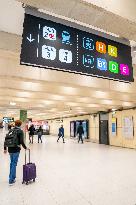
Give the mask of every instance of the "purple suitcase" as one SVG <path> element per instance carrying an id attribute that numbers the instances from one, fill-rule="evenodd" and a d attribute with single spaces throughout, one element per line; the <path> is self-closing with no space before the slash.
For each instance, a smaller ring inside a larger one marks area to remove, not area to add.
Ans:
<path id="1" fill-rule="evenodd" d="M 29 151 L 29 163 L 26 163 L 26 150 L 25 153 L 25 165 L 23 165 L 23 179 L 22 184 L 26 183 L 27 185 L 28 183 L 29 182 L 32 180 L 35 181 L 36 177 L 36 167 L 35 163 L 31 163 L 30 160 L 30 149 Z"/>

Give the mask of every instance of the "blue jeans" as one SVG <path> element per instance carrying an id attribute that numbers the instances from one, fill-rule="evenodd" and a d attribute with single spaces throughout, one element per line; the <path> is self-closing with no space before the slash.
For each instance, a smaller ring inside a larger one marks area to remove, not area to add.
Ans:
<path id="1" fill-rule="evenodd" d="M 10 170 L 9 179 L 9 183 L 13 183 L 16 177 L 16 168 L 19 156 L 20 153 L 18 152 L 16 153 L 10 153 Z"/>
<path id="2" fill-rule="evenodd" d="M 42 143 L 42 135 L 38 135 L 38 144 L 40 139 L 41 143 Z"/>

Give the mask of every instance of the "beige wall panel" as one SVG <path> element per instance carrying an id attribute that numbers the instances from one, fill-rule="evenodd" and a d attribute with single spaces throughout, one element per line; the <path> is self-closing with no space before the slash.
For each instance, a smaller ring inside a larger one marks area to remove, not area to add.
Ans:
<path id="1" fill-rule="evenodd" d="M 89 116 L 82 116 L 69 118 L 65 118 L 63 119 L 63 123 L 57 123 L 56 120 L 49 121 L 50 129 L 51 134 L 56 135 L 58 134 L 58 130 L 61 124 L 63 124 L 65 131 L 65 137 L 70 137 L 70 121 L 79 120 L 89 120 L 89 139 L 93 142 L 98 142 L 99 140 L 99 118 L 98 116 L 94 118 L 95 117 L 91 116 L 87 115 Z"/>
<path id="2" fill-rule="evenodd" d="M 110 134 L 110 145 L 119 146 L 123 147 L 122 146 L 122 134 L 121 136 L 122 132 L 122 128 L 117 128 L 117 136 L 111 136 Z"/>
<path id="3" fill-rule="evenodd" d="M 112 115 L 110 112 L 109 119 L 109 129 L 110 137 L 109 135 L 110 139 L 110 145 L 125 147 L 130 148 L 136 148 L 136 110 L 130 109 L 132 110 L 126 110 L 118 112 L 115 112 L 117 113 L 113 116 L 117 118 L 117 136 L 112 136 L 111 131 L 111 126 L 112 120 L 111 122 L 112 116 Z M 123 119 L 125 117 L 130 117 L 128 116 L 133 116 L 134 124 L 134 137 L 132 139 L 128 139 L 124 137 L 123 136 L 123 129 L 122 131 Z"/>

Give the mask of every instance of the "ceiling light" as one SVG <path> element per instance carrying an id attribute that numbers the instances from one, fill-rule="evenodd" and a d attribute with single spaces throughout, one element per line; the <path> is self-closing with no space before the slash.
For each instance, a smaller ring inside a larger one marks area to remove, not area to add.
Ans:
<path id="1" fill-rule="evenodd" d="M 67 102 L 66 105 L 71 106 L 78 106 L 79 104 L 80 103 L 71 102 Z"/>
<path id="2" fill-rule="evenodd" d="M 112 100 L 102 100 L 102 102 L 101 100 L 102 104 L 112 105 L 111 104 L 113 103 Z"/>
<path id="3" fill-rule="evenodd" d="M 112 114 L 115 115 L 117 113 L 114 111 L 112 111 Z"/>
<path id="4" fill-rule="evenodd" d="M 110 110 L 115 111 L 118 109 L 113 108 Z"/>
<path id="5" fill-rule="evenodd" d="M 128 106 L 133 106 L 134 104 L 130 102 L 123 102 L 122 105 L 128 107 L 126 106 L 130 107 Z"/>
<path id="6" fill-rule="evenodd" d="M 44 100 L 44 102 L 46 105 L 50 105 L 56 103 L 54 101 Z"/>
<path id="7" fill-rule="evenodd" d="M 56 95 L 52 95 L 51 98 L 53 100 L 58 100 L 63 101 L 64 100 L 64 96 Z"/>
<path id="8" fill-rule="evenodd" d="M 106 98 L 107 97 L 107 93 L 102 91 L 94 91 L 96 92 L 92 95 L 95 97 L 100 98 Z"/>
<path id="9" fill-rule="evenodd" d="M 84 111 L 78 111 L 79 114 L 86 114 L 88 112 Z"/>
<path id="10" fill-rule="evenodd" d="M 32 93 L 28 92 L 21 92 L 23 91 L 19 92 L 21 91 L 17 92 L 17 95 L 20 97 L 31 97 L 32 95 Z"/>
<path id="11" fill-rule="evenodd" d="M 77 95 L 78 93 L 77 89 L 72 87 L 64 87 L 64 86 L 60 88 L 61 91 L 68 95 Z"/>
<path id="12" fill-rule="evenodd" d="M 40 116 L 41 115 L 46 115 L 46 113 L 39 113 L 35 114 Z"/>
<path id="13" fill-rule="evenodd" d="M 88 107 L 92 108 L 90 107 L 95 108 L 96 106 L 96 108 L 101 106 L 97 104 L 88 104 L 87 107 Z"/>
<path id="14" fill-rule="evenodd" d="M 15 106 L 17 104 L 14 102 L 10 102 L 10 105 Z"/>

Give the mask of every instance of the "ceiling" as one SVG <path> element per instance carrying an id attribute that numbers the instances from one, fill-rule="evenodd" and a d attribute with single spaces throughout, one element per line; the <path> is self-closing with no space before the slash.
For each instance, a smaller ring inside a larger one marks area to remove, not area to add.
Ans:
<path id="1" fill-rule="evenodd" d="M 126 108 L 136 106 L 136 83 L 129 84 L 101 79 L 95 77 L 83 76 L 76 74 L 65 73 L 60 71 L 53 71 L 40 68 L 21 66 L 19 62 L 19 58 L 21 43 L 21 38 L 23 27 L 24 10 L 21 3 L 19 1 L 11 0 L 6 0 L 1 3 L 0 12 L 0 80 L 0 119 L 4 116 L 18 117 L 20 109 L 28 109 L 28 117 L 31 117 L 35 119 L 45 119 L 82 114 L 92 113 L 100 111 L 105 111 L 112 108 L 118 108 L 122 107 Z M 136 45 L 136 24 L 133 20 L 135 14 L 133 11 L 131 16 L 129 15 L 130 11 L 128 5 L 128 13 L 126 12 L 124 17 L 123 11 L 119 17 L 119 7 L 116 13 L 112 13 L 115 9 L 115 3 L 113 9 L 113 10 L 108 9 L 109 4 L 105 7 L 100 5 L 100 1 L 96 1 L 96 5 L 92 4 L 95 2 L 87 0 L 88 2 L 76 0 L 71 0 L 65 8 L 66 4 L 62 4 L 62 0 L 54 1 L 56 0 L 50 1 L 22 0 L 21 2 L 27 3 L 27 4 L 44 10 L 44 12 L 66 19 L 77 22 L 85 26 L 92 27 L 98 30 L 104 31 L 120 37 L 128 38 L 131 42 L 132 47 Z M 134 76 L 135 72 L 136 57 L 135 53 L 132 52 L 134 68 Z M 10 102 L 15 102 L 17 105 L 10 105 Z M 122 24 L 117 23 L 117 19 Z M 108 25 L 112 22 L 112 26 Z M 136 5 L 133 1 L 133 6 Z M 108 14 L 108 19 L 105 18 Z"/>

